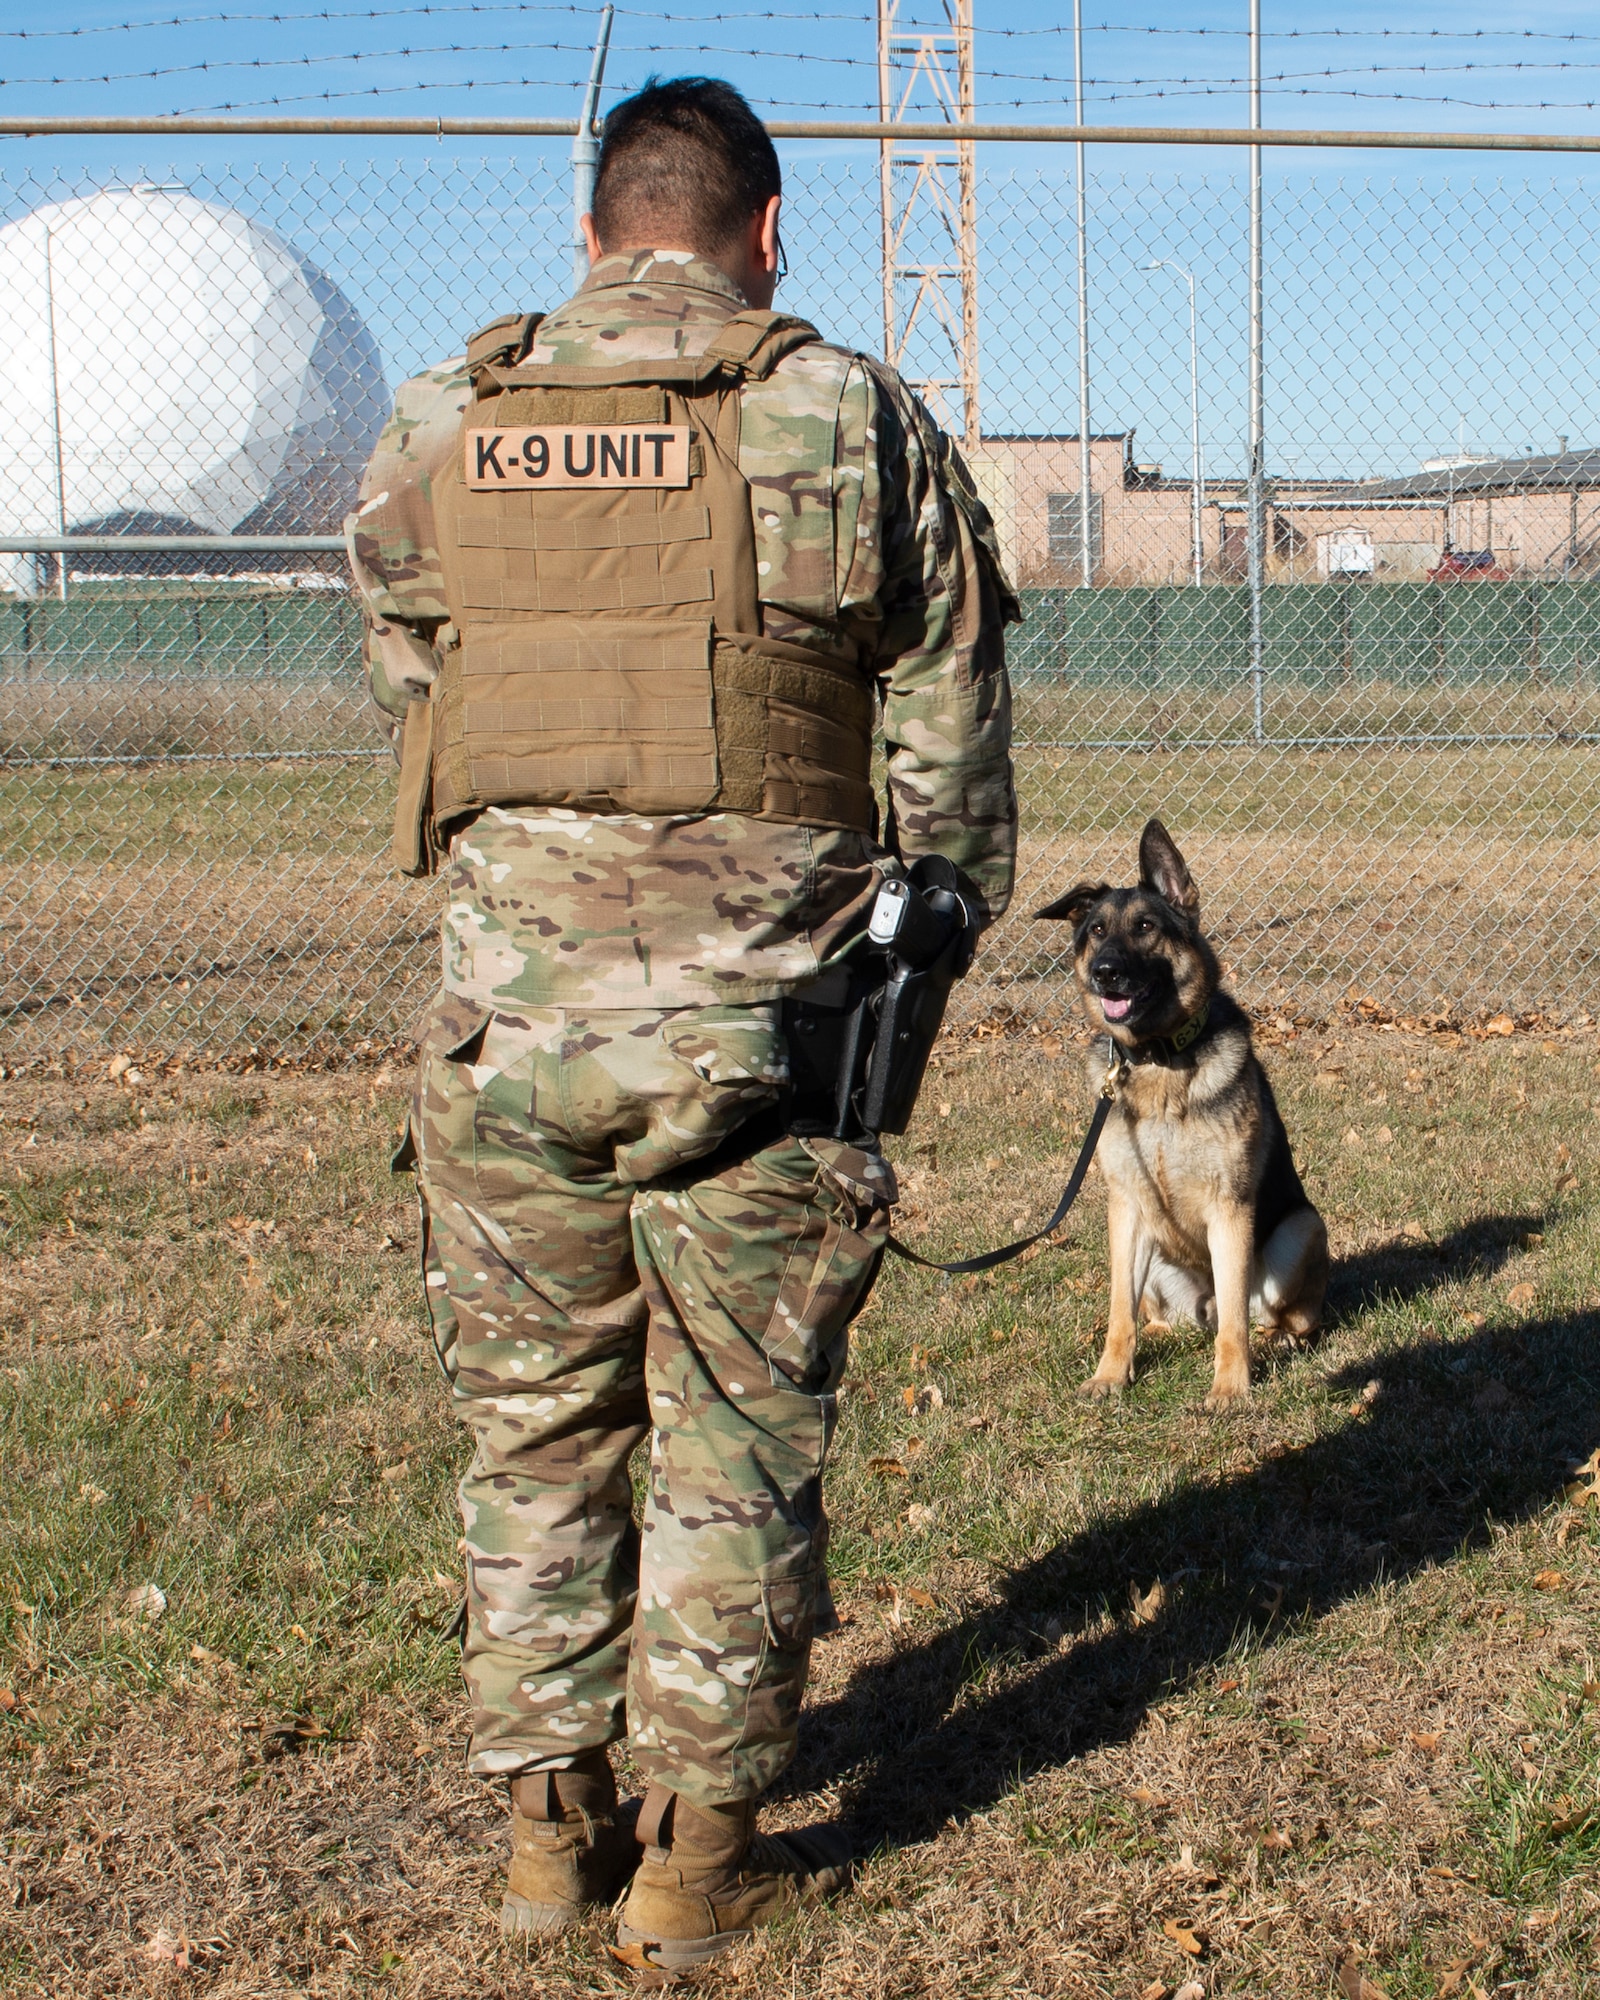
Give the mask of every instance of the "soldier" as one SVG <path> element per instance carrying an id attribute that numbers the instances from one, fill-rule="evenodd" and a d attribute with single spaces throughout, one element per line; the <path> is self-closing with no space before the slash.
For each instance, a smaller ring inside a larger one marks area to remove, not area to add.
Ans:
<path id="1" fill-rule="evenodd" d="M 515 1845 L 501 1925 L 509 1934 L 563 1930 L 631 1880 L 618 1953 L 638 1965 L 689 1966 L 845 1881 L 849 1849 L 837 1829 L 759 1835 L 755 1802 L 791 1761 L 812 1636 L 830 1621 L 821 1484 L 850 1324 L 877 1273 L 896 1189 L 875 1138 L 795 1137 L 783 1107 L 796 1014 L 859 952 L 876 891 L 918 856 L 947 856 L 982 923 L 999 916 L 1011 891 L 1016 829 L 1002 623 L 1018 613 L 965 465 L 897 375 L 770 308 L 780 269 L 778 158 L 745 100 L 725 82 L 687 79 L 649 85 L 605 120 L 583 288 L 556 312 L 502 318 L 400 392 L 349 527 L 372 689 L 401 755 L 396 858 L 409 873 L 445 872 L 442 990 L 425 1018 L 413 1118 L 397 1165 L 416 1164 L 433 1344 L 477 1450 L 462 1484 L 472 1771 L 510 1782 Z M 636 1830 L 620 1814 L 609 1746 L 621 1743 L 647 1787 Z M 869 779 L 875 696 L 886 732 L 888 812 L 881 833 Z M 648 1490 L 635 1525 L 629 1455 L 649 1437 Z"/>

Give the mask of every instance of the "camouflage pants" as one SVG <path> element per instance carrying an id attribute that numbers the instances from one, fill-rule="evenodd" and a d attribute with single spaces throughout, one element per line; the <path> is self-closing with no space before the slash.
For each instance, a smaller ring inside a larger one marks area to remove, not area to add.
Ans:
<path id="1" fill-rule="evenodd" d="M 645 1776 L 703 1804 L 756 1795 L 791 1759 L 812 1636 L 825 1595 L 822 1481 L 851 1316 L 865 1298 L 883 1249 L 894 1183 L 882 1157 L 825 1140 L 778 1139 L 743 1158 L 726 1137 L 773 1102 L 785 1065 L 775 1006 L 714 1007 L 666 1012 L 542 1009 L 492 1013 L 448 993 L 436 1003 L 423 1042 L 412 1128 L 422 1202 L 427 1296 L 436 1350 L 477 1450 L 460 1489 L 469 1588 L 464 1670 L 473 1704 L 470 1768 L 487 1775 L 558 1766 L 623 1736 Z M 640 1526 L 634 1520 L 628 1458 L 648 1432 L 651 1464 Z"/>

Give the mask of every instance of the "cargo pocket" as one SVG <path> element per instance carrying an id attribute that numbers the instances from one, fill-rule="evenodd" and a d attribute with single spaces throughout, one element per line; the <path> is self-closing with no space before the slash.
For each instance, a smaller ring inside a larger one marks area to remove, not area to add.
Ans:
<path id="1" fill-rule="evenodd" d="M 480 1049 L 491 1018 L 483 1007 L 458 995 L 444 991 L 426 1012 L 418 1029 L 419 1063 L 414 1101 L 406 1131 L 391 1163 L 396 1171 L 416 1170 L 424 1292 L 435 1356 L 447 1381 L 454 1385 L 458 1369 L 459 1329 L 445 1265 L 437 1250 L 429 1195 L 430 1185 L 446 1191 L 471 1164 L 475 1088 L 464 1087 L 460 1066 L 471 1063 Z"/>
<path id="2" fill-rule="evenodd" d="M 887 1242 L 890 1207 L 897 1194 L 892 1170 L 883 1156 L 824 1137 L 798 1141 L 815 1166 L 814 1194 L 786 1263 L 762 1345 L 775 1381 L 815 1394 L 822 1393 L 843 1369 L 843 1342 L 850 1322 L 868 1295 Z"/>
<path id="3" fill-rule="evenodd" d="M 809 1543 L 797 1549 L 788 1551 L 762 1569 L 760 1577 L 762 1611 L 769 1645 L 789 1654 L 809 1646 L 815 1634 L 819 1597 L 823 1588 L 823 1566 L 813 1545 Z"/>

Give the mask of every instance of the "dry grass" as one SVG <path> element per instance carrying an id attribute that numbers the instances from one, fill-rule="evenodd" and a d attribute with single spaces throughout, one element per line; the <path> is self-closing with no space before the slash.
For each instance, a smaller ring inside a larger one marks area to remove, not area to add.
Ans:
<path id="1" fill-rule="evenodd" d="M 831 1495 L 843 1633 L 819 1648 L 799 1761 L 774 1810 L 790 1820 L 843 1811 L 873 1855 L 852 1898 L 713 1973 L 712 1994 L 1137 1996 L 1199 1978 L 1207 1994 L 1325 1995 L 1351 1953 L 1393 1999 L 1479 1992 L 1594 2000 L 1600 1790 L 1600 1506 L 1566 1498 L 1572 1467 L 1600 1445 L 1595 1031 L 1477 1040 L 1381 1031 L 1354 1023 L 1269 1030 L 1279 1094 L 1339 1254 L 1331 1330 L 1313 1351 L 1264 1356 L 1251 1410 L 1221 1422 L 1197 1414 L 1208 1362 L 1197 1335 L 1153 1340 L 1120 1407 L 1076 1404 L 1103 1318 L 1103 1229 L 1092 1197 L 1064 1247 L 963 1286 L 891 1266 L 860 1327 Z M 16 1079 L 0 1087 L 0 1188 L 6 1225 L 0 1399 L 7 1519 L 0 1582 L 3 1826 L 0 1990 L 15 1995 L 527 1996 L 558 2000 L 629 1990 L 592 1935 L 530 1955 L 500 1947 L 493 1915 L 506 1848 L 498 1799 L 464 1775 L 452 1650 L 455 1435 L 420 1328 L 406 1191 L 384 1172 L 405 1078 Z M 954 1044 L 900 1153 L 910 1237 L 946 1247 L 992 1241 L 1054 1194 L 1084 1118 L 1071 1033 Z"/>

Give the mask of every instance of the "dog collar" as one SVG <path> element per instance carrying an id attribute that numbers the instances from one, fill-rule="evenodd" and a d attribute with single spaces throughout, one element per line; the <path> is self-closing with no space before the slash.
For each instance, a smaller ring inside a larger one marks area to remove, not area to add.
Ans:
<path id="1" fill-rule="evenodd" d="M 1153 1038 L 1134 1049 L 1125 1049 L 1121 1051 L 1127 1062 L 1134 1065 L 1154 1063 L 1169 1067 L 1193 1048 L 1203 1035 L 1210 1019 L 1210 1004 L 1209 1000 L 1170 1036 Z"/>

